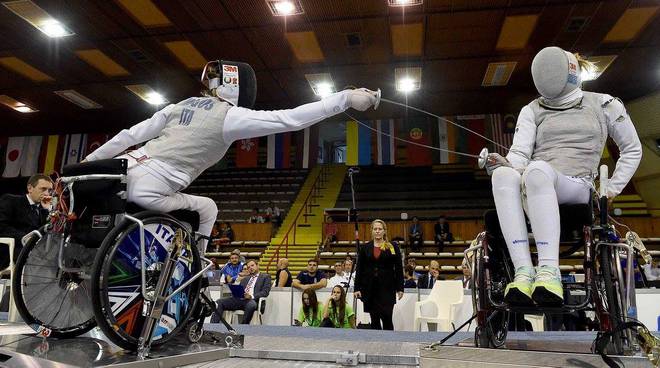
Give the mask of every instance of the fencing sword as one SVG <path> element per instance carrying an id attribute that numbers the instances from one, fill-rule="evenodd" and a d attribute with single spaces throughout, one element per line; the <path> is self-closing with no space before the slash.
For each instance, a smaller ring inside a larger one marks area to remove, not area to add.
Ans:
<path id="1" fill-rule="evenodd" d="M 479 168 L 483 169 L 487 163 L 489 152 L 486 146 L 483 148 L 478 155 L 461 152 L 423 144 L 411 141 L 394 136 L 391 134 L 380 131 L 361 121 L 347 112 L 344 112 L 345 115 L 364 127 L 377 133 L 394 139 L 395 140 L 433 150 L 450 153 L 465 157 L 476 158 Z M 480 137 L 491 143 L 508 151 L 509 148 L 464 126 L 438 115 L 419 108 L 382 97 L 381 89 L 376 90 L 376 97 L 377 101 L 374 105 L 374 111 L 378 108 L 381 102 L 381 101 L 387 103 L 397 106 L 403 107 L 428 115 L 467 131 Z"/>

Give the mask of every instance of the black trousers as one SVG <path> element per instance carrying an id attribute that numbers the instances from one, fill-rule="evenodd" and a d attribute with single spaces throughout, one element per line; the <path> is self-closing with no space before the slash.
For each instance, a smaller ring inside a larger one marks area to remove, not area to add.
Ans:
<path id="1" fill-rule="evenodd" d="M 240 299 L 233 297 L 217 300 L 217 306 L 216 311 L 211 317 L 211 323 L 220 323 L 220 318 L 225 310 L 231 311 L 240 310 L 244 310 L 243 320 L 239 323 L 244 324 L 249 324 L 252 318 L 254 313 L 257 309 L 257 302 L 253 299 Z"/>
<path id="2" fill-rule="evenodd" d="M 384 310 L 370 312 L 371 324 L 371 329 L 378 330 L 394 330 L 392 318 L 393 310 L 390 308 L 389 312 Z"/>

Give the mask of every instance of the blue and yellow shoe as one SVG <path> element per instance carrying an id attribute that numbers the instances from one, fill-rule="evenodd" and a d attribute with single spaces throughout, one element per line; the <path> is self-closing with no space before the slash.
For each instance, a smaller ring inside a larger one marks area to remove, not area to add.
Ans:
<path id="1" fill-rule="evenodd" d="M 563 305 L 563 287 L 561 281 L 561 275 L 558 267 L 544 265 L 537 268 L 537 272 L 532 287 L 532 298 L 536 304 L 543 306 L 559 306 Z"/>
<path id="2" fill-rule="evenodd" d="M 504 299 L 507 304 L 512 305 L 533 305 L 534 303 L 532 297 L 532 285 L 535 275 L 535 271 L 533 267 L 529 267 L 523 266 L 516 269 L 514 280 L 506 286 Z"/>

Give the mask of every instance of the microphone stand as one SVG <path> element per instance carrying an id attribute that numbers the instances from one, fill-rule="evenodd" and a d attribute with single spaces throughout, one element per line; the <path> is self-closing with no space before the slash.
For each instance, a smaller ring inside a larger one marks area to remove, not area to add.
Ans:
<path id="1" fill-rule="evenodd" d="M 349 289 L 356 265 L 359 252 L 359 229 L 357 211 L 355 197 L 354 183 L 353 176 L 355 172 L 354 168 L 349 168 L 348 173 L 350 181 L 351 189 L 352 203 L 352 207 L 349 211 L 349 221 L 352 216 L 354 225 L 355 237 L 354 236 L 355 244 L 355 253 L 356 257 L 352 265 L 351 271 L 349 275 L 347 287 L 347 291 Z"/>

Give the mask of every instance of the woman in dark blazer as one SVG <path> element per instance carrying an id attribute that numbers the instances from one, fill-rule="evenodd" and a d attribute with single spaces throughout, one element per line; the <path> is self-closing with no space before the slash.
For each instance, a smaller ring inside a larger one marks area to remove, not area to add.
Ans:
<path id="1" fill-rule="evenodd" d="M 394 330 L 392 319 L 393 308 L 397 298 L 402 299 L 404 287 L 401 251 L 397 244 L 389 242 L 387 235 L 387 230 L 385 222 L 381 220 L 374 220 L 371 225 L 372 240 L 360 247 L 358 255 L 354 293 L 355 297 L 360 298 L 364 305 L 364 310 L 371 315 L 371 329 L 381 329 L 381 320 L 383 330 Z"/>

